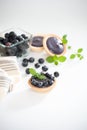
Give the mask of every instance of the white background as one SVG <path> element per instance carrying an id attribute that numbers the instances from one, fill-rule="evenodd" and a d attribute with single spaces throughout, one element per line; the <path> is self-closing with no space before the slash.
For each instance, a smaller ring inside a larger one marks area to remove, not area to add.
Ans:
<path id="1" fill-rule="evenodd" d="M 58 80 L 57 85 L 50 93 L 44 94 L 37 93 L 32 91 L 27 87 L 26 82 L 23 86 L 20 82 L 18 86 L 20 88 L 8 95 L 0 104 L 0 130 L 36 130 L 87 130 L 87 50 L 87 13 L 87 1 L 85 0 L 28 0 L 0 0 L 0 32 L 6 29 L 13 27 L 19 27 L 31 33 L 53 33 L 57 34 L 61 36 L 64 34 L 68 35 L 69 44 L 75 49 L 80 47 L 84 47 L 84 57 L 83 61 L 78 62 L 78 58 L 74 61 L 68 61 L 64 64 L 59 67 L 55 68 L 59 70 L 61 75 Z"/>

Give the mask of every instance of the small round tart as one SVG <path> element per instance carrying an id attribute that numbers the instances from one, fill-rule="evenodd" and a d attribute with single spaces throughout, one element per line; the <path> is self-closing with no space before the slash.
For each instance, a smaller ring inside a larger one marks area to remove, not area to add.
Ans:
<path id="1" fill-rule="evenodd" d="M 45 49 L 48 54 L 53 56 L 54 55 L 64 55 L 66 51 L 66 45 L 63 44 L 60 37 L 54 34 L 50 34 L 46 36 L 45 37 L 43 40 L 43 45 Z"/>
<path id="2" fill-rule="evenodd" d="M 43 50 L 44 49 L 43 46 L 43 40 L 45 36 L 44 34 L 36 34 L 35 36 L 34 34 L 30 43 L 30 48 L 34 51 L 39 52 Z"/>
<path id="3" fill-rule="evenodd" d="M 46 82 L 45 80 L 45 85 L 43 86 L 39 86 L 32 84 L 32 76 L 28 81 L 28 85 L 30 86 L 32 90 L 39 92 L 48 92 L 54 88 L 56 84 L 56 83 L 55 79 L 52 83 L 52 84 L 46 86 Z M 41 84 L 43 82 L 39 82 Z M 36 81 L 38 82 L 38 80 Z"/>

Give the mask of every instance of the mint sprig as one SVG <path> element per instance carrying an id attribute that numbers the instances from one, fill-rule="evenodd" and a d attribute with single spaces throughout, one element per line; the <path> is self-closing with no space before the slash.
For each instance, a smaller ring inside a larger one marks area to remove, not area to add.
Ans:
<path id="1" fill-rule="evenodd" d="M 63 44 L 67 44 L 68 43 L 67 36 L 68 35 L 63 35 L 62 38 L 62 42 Z"/>
<path id="2" fill-rule="evenodd" d="M 58 65 L 60 61 L 61 62 L 65 62 L 66 61 L 66 57 L 64 56 L 59 56 L 55 55 L 53 56 L 48 56 L 46 59 L 47 62 L 50 63 L 55 63 L 53 64 Z"/>
<path id="3" fill-rule="evenodd" d="M 79 48 L 76 53 L 70 55 L 70 59 L 75 59 L 76 57 L 80 59 L 78 60 L 82 60 L 84 58 L 81 53 L 82 53 L 83 49 L 84 48 Z"/>
<path id="4" fill-rule="evenodd" d="M 30 74 L 33 74 L 31 75 L 41 80 L 46 79 L 46 76 L 37 72 L 36 71 L 35 69 L 31 68 L 29 70 Z"/>

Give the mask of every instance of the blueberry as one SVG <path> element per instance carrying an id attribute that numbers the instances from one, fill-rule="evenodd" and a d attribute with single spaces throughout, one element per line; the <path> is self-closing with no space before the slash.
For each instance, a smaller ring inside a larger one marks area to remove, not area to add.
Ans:
<path id="1" fill-rule="evenodd" d="M 25 71 L 27 73 L 25 74 L 30 74 L 29 69 L 28 67 Z"/>
<path id="2" fill-rule="evenodd" d="M 37 82 L 34 77 L 32 78 L 31 76 L 31 84 L 35 85 L 36 87 L 37 83 Z"/>
<path id="3" fill-rule="evenodd" d="M 19 42 L 22 41 L 23 41 L 23 40 L 22 36 L 17 36 L 16 38 Z"/>
<path id="4" fill-rule="evenodd" d="M 28 39 L 28 38 L 25 34 L 21 34 L 21 35 L 24 39 Z"/>
<path id="5" fill-rule="evenodd" d="M 54 78 L 51 74 L 47 73 L 46 72 L 45 76 L 50 79 L 54 81 Z"/>
<path id="6" fill-rule="evenodd" d="M 48 85 L 48 81 L 45 81 L 43 84 L 43 86 L 47 87 Z"/>
<path id="7" fill-rule="evenodd" d="M 24 58 L 22 62 L 28 62 L 28 59 L 26 58 Z"/>
<path id="8" fill-rule="evenodd" d="M 3 44 L 5 45 L 8 41 L 8 39 L 6 38 L 4 39 L 3 40 Z"/>
<path id="9" fill-rule="evenodd" d="M 31 63 L 33 63 L 35 59 L 32 57 L 30 57 L 28 61 Z"/>
<path id="10" fill-rule="evenodd" d="M 59 76 L 59 72 L 54 72 L 54 76 L 57 77 Z"/>
<path id="11" fill-rule="evenodd" d="M 38 81 L 36 86 L 40 88 L 42 88 L 43 84 L 43 82 L 40 82 Z"/>
<path id="12" fill-rule="evenodd" d="M 9 33 L 5 33 L 5 38 L 8 38 L 9 37 Z"/>
<path id="13" fill-rule="evenodd" d="M 35 65 L 35 68 L 39 68 L 40 66 L 37 62 Z"/>
<path id="14" fill-rule="evenodd" d="M 29 66 L 28 65 L 28 62 L 22 62 L 22 66 L 25 67 Z"/>
<path id="15" fill-rule="evenodd" d="M 8 40 L 9 39 L 11 41 L 15 39 L 16 39 L 17 36 L 15 32 L 11 31 L 9 34 Z"/>
<path id="16" fill-rule="evenodd" d="M 45 71 L 49 70 L 48 69 L 47 66 L 43 65 L 45 66 L 42 66 L 42 70 Z"/>
<path id="17" fill-rule="evenodd" d="M 48 82 L 49 85 L 52 85 L 53 83 L 52 79 L 51 81 L 50 79 Z"/>
<path id="18" fill-rule="evenodd" d="M 17 51 L 17 47 L 12 47 L 10 48 L 6 48 L 6 55 L 9 56 L 15 56 Z"/>
<path id="19" fill-rule="evenodd" d="M 22 57 L 22 54 L 19 50 L 16 54 L 17 57 Z"/>
<path id="20" fill-rule="evenodd" d="M 44 62 L 44 59 L 42 58 L 41 58 L 37 61 L 41 64 L 45 63 Z"/>

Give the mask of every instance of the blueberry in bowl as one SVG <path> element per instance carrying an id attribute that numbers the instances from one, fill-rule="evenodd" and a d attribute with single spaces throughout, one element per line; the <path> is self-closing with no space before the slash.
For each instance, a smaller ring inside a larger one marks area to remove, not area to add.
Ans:
<path id="1" fill-rule="evenodd" d="M 43 40 L 45 36 L 45 34 L 37 34 L 33 35 L 31 40 L 30 45 L 31 50 L 38 52 L 40 52 L 44 49 L 43 46 Z"/>
<path id="2" fill-rule="evenodd" d="M 33 75 L 31 77 L 28 81 L 28 85 L 32 88 L 31 89 L 38 92 L 47 92 L 51 90 L 55 87 L 56 83 L 56 81 L 54 77 L 50 74 L 48 75 L 50 75 L 48 78 L 47 74 L 43 73 L 37 73 L 33 68 L 29 68 L 29 73 Z"/>
<path id="3" fill-rule="evenodd" d="M 29 43 L 31 38 L 31 34 L 29 33 L 24 32 L 26 31 L 22 31 L 18 29 L 12 29 L 5 31 L 2 33 L 0 33 L 0 55 L 3 56 L 15 56 L 20 57 L 25 55 L 26 54 L 27 54 L 29 46 Z"/>
<path id="4" fill-rule="evenodd" d="M 64 55 L 66 51 L 66 44 L 63 44 L 62 39 L 58 36 L 54 34 L 49 34 L 44 38 L 43 42 L 43 45 L 46 51 L 49 55 Z"/>

